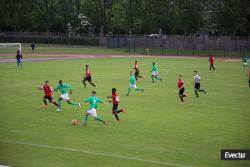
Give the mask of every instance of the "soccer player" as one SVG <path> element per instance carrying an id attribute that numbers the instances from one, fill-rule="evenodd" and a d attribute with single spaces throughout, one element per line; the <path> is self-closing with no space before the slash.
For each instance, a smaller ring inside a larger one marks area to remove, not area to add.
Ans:
<path id="1" fill-rule="evenodd" d="M 206 91 L 205 90 L 201 90 L 200 87 L 200 82 L 201 78 L 198 73 L 198 71 L 194 71 L 194 78 L 193 76 L 194 82 L 193 81 L 194 85 L 194 89 L 197 99 L 199 97 L 198 92 L 202 92 L 206 94 Z"/>
<path id="2" fill-rule="evenodd" d="M 88 117 L 89 115 L 93 117 L 94 117 L 94 119 L 105 124 L 106 125 L 105 119 L 104 121 L 102 118 L 101 118 L 97 116 L 97 112 L 96 111 L 98 102 L 99 103 L 108 104 L 99 98 L 97 97 L 96 96 L 96 92 L 94 91 L 92 91 L 92 93 L 90 97 L 86 99 L 82 100 L 85 102 L 89 102 L 90 106 L 90 107 L 85 116 L 83 121 L 83 125 L 87 125 Z"/>
<path id="3" fill-rule="evenodd" d="M 31 44 L 31 48 L 34 53 L 35 47 L 35 43 L 33 41 Z"/>
<path id="4" fill-rule="evenodd" d="M 83 80 L 81 81 L 83 82 L 85 89 L 86 87 L 86 81 L 88 81 L 92 86 L 96 87 L 96 85 L 92 82 L 90 69 L 89 66 L 90 65 L 86 65 L 85 75 Z"/>
<path id="5" fill-rule="evenodd" d="M 184 82 L 182 78 L 182 75 L 179 75 L 178 78 L 178 82 L 177 87 L 179 90 L 179 97 L 181 101 L 181 104 L 184 103 L 184 97 L 188 96 L 184 94 L 185 89 L 184 86 Z"/>
<path id="6" fill-rule="evenodd" d="M 209 57 L 209 60 L 208 60 L 210 63 L 210 71 L 213 69 L 216 73 L 216 70 L 214 66 L 215 57 L 211 54 Z"/>
<path id="7" fill-rule="evenodd" d="M 151 69 L 152 75 L 151 76 L 153 84 L 155 81 L 155 79 L 160 80 L 162 83 L 162 79 L 158 77 L 158 69 L 156 65 L 155 66 L 155 62 L 152 62 L 152 71 Z"/>
<path id="8" fill-rule="evenodd" d="M 242 57 L 243 68 L 246 69 L 244 68 L 248 67 L 248 58 L 245 56 Z"/>
<path id="9" fill-rule="evenodd" d="M 113 100 L 108 102 L 113 102 L 112 112 L 115 117 L 118 123 L 120 120 L 118 116 L 119 113 L 121 112 L 125 113 L 127 112 L 123 109 L 118 110 L 119 101 L 119 97 L 116 91 L 116 88 L 112 88 L 112 96 L 107 96 L 107 98 L 113 98 L 111 99 Z"/>
<path id="10" fill-rule="evenodd" d="M 17 66 L 18 68 L 22 66 L 22 58 L 23 60 L 22 54 L 20 49 L 17 49 L 17 56 L 16 54 Z"/>
<path id="11" fill-rule="evenodd" d="M 130 84 L 128 89 L 127 96 L 129 96 L 131 89 L 132 88 L 136 90 L 137 91 L 145 92 L 143 91 L 145 90 L 141 88 L 137 88 L 136 81 L 136 79 L 133 71 L 131 71 L 130 74 L 130 81 L 129 79 Z"/>
<path id="12" fill-rule="evenodd" d="M 139 78 L 143 78 L 139 73 L 139 65 L 137 61 L 135 61 L 135 65 L 133 69 L 135 70 L 135 77 L 137 81 L 138 79 Z"/>
<path id="13" fill-rule="evenodd" d="M 45 95 L 43 96 L 44 108 L 47 108 L 48 107 L 47 100 L 51 103 L 52 103 L 56 106 L 58 107 L 59 106 L 54 100 L 52 96 L 53 90 L 54 89 L 50 86 L 49 81 L 45 81 L 45 84 L 41 87 L 37 88 L 40 90 L 43 90 Z"/>
<path id="14" fill-rule="evenodd" d="M 77 102 L 72 102 L 69 97 L 68 92 L 68 90 L 70 90 L 70 94 L 72 94 L 72 86 L 67 84 L 63 84 L 62 80 L 60 80 L 58 85 L 56 85 L 58 86 L 54 89 L 56 93 L 57 90 L 60 90 L 61 91 L 61 95 L 58 100 L 58 104 L 59 104 L 57 111 L 59 111 L 60 113 L 61 109 L 61 101 L 63 100 L 67 102 L 67 103 L 71 105 L 78 106 L 81 108 L 81 104 Z"/>

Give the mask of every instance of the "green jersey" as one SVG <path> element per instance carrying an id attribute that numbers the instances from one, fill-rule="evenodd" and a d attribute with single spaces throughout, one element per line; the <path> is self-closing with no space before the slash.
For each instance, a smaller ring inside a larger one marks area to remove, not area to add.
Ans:
<path id="1" fill-rule="evenodd" d="M 131 75 L 130 78 L 130 84 L 132 85 L 136 84 L 136 79 L 134 75 Z"/>
<path id="2" fill-rule="evenodd" d="M 247 57 L 243 57 L 242 60 L 243 63 L 247 63 L 248 61 Z"/>
<path id="3" fill-rule="evenodd" d="M 155 66 L 152 66 L 152 72 L 157 72 L 158 70 L 157 66 L 153 65 Z"/>
<path id="4" fill-rule="evenodd" d="M 97 97 L 96 96 L 92 96 L 88 98 L 83 100 L 85 102 L 89 102 L 90 106 L 90 109 L 95 108 L 96 109 L 97 108 L 97 104 L 99 103 L 103 103 L 103 101 Z"/>
<path id="5" fill-rule="evenodd" d="M 60 90 L 62 94 L 68 94 L 68 89 L 70 89 L 71 91 L 72 87 L 72 86 L 68 84 L 62 84 L 61 86 L 59 83 L 55 89 L 55 91 Z"/>

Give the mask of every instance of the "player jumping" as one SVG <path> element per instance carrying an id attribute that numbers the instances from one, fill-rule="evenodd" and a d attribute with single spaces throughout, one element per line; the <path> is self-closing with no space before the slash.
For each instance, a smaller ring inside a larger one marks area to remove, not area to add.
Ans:
<path id="1" fill-rule="evenodd" d="M 136 81 L 136 79 L 133 71 L 131 71 L 130 74 L 130 81 L 129 79 L 130 84 L 128 89 L 127 96 L 129 96 L 131 89 L 132 88 L 136 90 L 137 91 L 145 92 L 143 91 L 145 90 L 141 88 L 137 88 Z"/>
<path id="2" fill-rule="evenodd" d="M 82 100 L 85 102 L 89 102 L 90 106 L 90 107 L 85 116 L 83 121 L 83 125 L 87 125 L 88 117 L 89 115 L 95 118 L 95 120 L 99 121 L 105 124 L 106 126 L 106 122 L 101 118 L 97 116 L 97 112 L 96 111 L 98 102 L 99 103 L 108 104 L 99 98 L 97 97 L 96 96 L 96 92 L 94 91 L 92 91 L 92 93 L 90 97 L 86 99 Z"/>
<path id="3" fill-rule="evenodd" d="M 135 61 L 135 65 L 133 69 L 135 70 L 135 77 L 137 81 L 139 79 L 137 78 L 142 78 L 143 80 L 143 78 L 139 73 L 139 65 L 137 61 Z"/>
<path id="4" fill-rule="evenodd" d="M 245 56 L 243 56 L 242 59 L 243 68 L 246 69 L 244 68 L 248 67 L 248 58 Z"/>
<path id="5" fill-rule="evenodd" d="M 67 102 L 67 103 L 71 105 L 78 106 L 81 108 L 81 104 L 77 102 L 72 102 L 69 97 L 68 93 L 68 89 L 70 90 L 70 94 L 72 94 L 72 86 L 67 84 L 63 84 L 62 80 L 60 80 L 59 83 L 55 89 L 55 93 L 58 89 L 59 90 L 61 91 L 61 95 L 58 100 L 58 104 L 59 104 L 57 111 L 59 111 L 60 113 L 61 109 L 61 101 L 63 100 Z"/>
<path id="6" fill-rule="evenodd" d="M 213 69 L 216 73 L 216 70 L 214 66 L 215 57 L 211 54 L 209 57 L 209 60 L 208 60 L 210 63 L 210 71 Z"/>
<path id="7" fill-rule="evenodd" d="M 56 106 L 58 107 L 59 105 L 54 101 L 52 96 L 53 90 L 54 89 L 50 86 L 49 81 L 45 81 L 45 84 L 43 86 L 38 88 L 39 90 L 43 90 L 45 94 L 43 97 L 44 107 L 45 108 L 47 108 L 48 107 L 47 100 L 51 103 L 52 103 Z"/>
<path id="8" fill-rule="evenodd" d="M 22 58 L 23 60 L 22 54 L 20 49 L 17 49 L 17 56 L 16 54 L 17 66 L 18 68 L 22 66 Z"/>
<path id="9" fill-rule="evenodd" d="M 154 79 L 160 80 L 162 83 L 162 79 L 158 77 L 158 69 L 156 65 L 155 66 L 155 62 L 152 62 L 152 71 L 151 69 L 152 74 L 151 76 L 153 84 L 155 81 Z"/>
<path id="10" fill-rule="evenodd" d="M 96 85 L 92 82 L 90 69 L 89 66 L 90 65 L 86 65 L 85 75 L 83 80 L 81 81 L 83 82 L 85 89 L 86 87 L 86 81 L 88 81 L 92 86 L 96 87 Z"/>
<path id="11" fill-rule="evenodd" d="M 178 83 L 177 87 L 179 90 L 179 97 L 181 101 L 181 104 L 184 103 L 184 97 L 188 96 L 184 94 L 185 89 L 184 86 L 184 82 L 182 78 L 182 75 L 179 75 L 178 78 Z"/>
<path id="12" fill-rule="evenodd" d="M 112 101 L 109 102 L 113 102 L 112 112 L 115 117 L 118 123 L 120 120 L 118 116 L 119 113 L 121 112 L 126 113 L 124 109 L 122 109 L 118 110 L 119 101 L 119 97 L 116 91 L 116 88 L 112 88 L 112 96 L 107 96 L 107 98 L 112 98 Z"/>
<path id="13" fill-rule="evenodd" d="M 193 81 L 194 86 L 194 90 L 197 98 L 199 97 L 198 92 L 202 92 L 206 94 L 206 91 L 205 90 L 201 90 L 200 87 L 200 82 L 201 78 L 196 70 L 195 72 L 194 70 L 194 78 L 193 76 L 194 82 Z"/>

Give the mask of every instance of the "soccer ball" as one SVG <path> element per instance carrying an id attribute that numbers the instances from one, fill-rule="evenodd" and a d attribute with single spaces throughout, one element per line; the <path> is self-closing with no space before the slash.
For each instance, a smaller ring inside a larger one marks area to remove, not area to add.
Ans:
<path id="1" fill-rule="evenodd" d="M 78 123 L 79 122 L 75 119 L 73 119 L 71 123 L 73 124 L 71 125 L 77 125 Z"/>

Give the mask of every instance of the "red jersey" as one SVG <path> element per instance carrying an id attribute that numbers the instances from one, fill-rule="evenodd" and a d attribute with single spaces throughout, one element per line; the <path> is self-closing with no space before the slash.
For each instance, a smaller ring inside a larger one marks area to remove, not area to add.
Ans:
<path id="1" fill-rule="evenodd" d="M 135 64 L 135 68 L 134 66 L 135 70 L 139 70 L 139 65 L 137 64 Z"/>
<path id="2" fill-rule="evenodd" d="M 184 81 L 181 79 L 179 79 L 178 82 L 178 88 L 180 89 L 184 88 Z"/>
<path id="3" fill-rule="evenodd" d="M 50 86 L 46 85 L 45 85 L 41 88 L 43 89 L 46 96 L 51 96 L 52 94 L 52 90 L 53 90 Z"/>
<path id="4" fill-rule="evenodd" d="M 118 97 L 117 93 L 112 93 L 112 98 L 113 104 L 119 104 L 119 95 Z"/>
<path id="5" fill-rule="evenodd" d="M 215 59 L 214 56 L 210 56 L 209 58 L 210 64 L 213 64 Z"/>
<path id="6" fill-rule="evenodd" d="M 91 76 L 91 73 L 89 68 L 86 68 L 85 76 Z"/>

